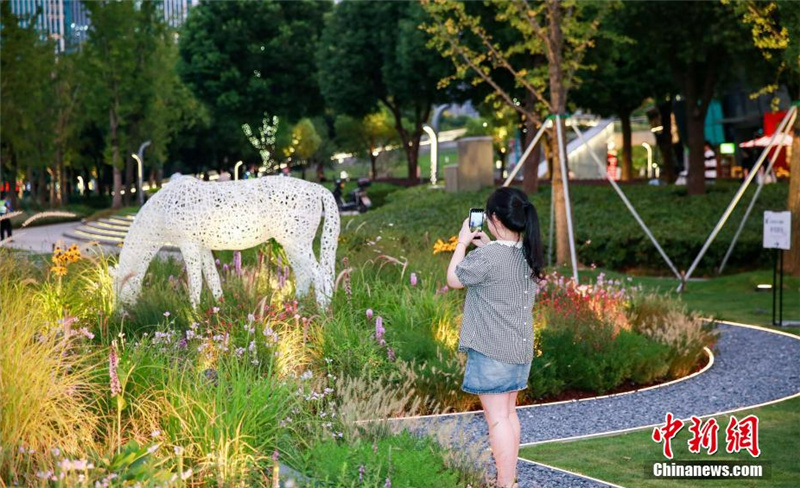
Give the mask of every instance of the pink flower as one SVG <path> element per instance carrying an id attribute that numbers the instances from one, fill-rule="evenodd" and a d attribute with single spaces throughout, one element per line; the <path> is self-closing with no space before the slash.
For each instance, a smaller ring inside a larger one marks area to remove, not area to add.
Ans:
<path id="1" fill-rule="evenodd" d="M 411 286 L 416 286 L 418 281 L 416 273 L 411 273 L 410 278 L 410 282 Z"/>
<path id="2" fill-rule="evenodd" d="M 382 324 L 382 317 L 378 316 L 376 319 L 375 328 L 375 334 L 376 340 L 381 341 L 385 332 L 385 330 Z"/>
<path id="3" fill-rule="evenodd" d="M 110 389 L 112 397 L 118 395 L 122 393 L 122 389 L 117 373 L 118 362 L 118 358 L 116 350 L 116 344 L 112 343 L 109 355 L 109 365 L 110 385 Z"/>
<path id="4" fill-rule="evenodd" d="M 233 255 L 234 265 L 235 271 L 238 276 L 241 276 L 242 272 L 241 263 L 241 252 L 239 251 L 234 251 Z"/>
<path id="5" fill-rule="evenodd" d="M 388 347 L 387 350 L 387 356 L 390 362 L 395 360 L 395 354 L 394 350 L 390 347 Z"/>
<path id="6" fill-rule="evenodd" d="M 373 315 L 373 311 L 371 308 L 366 310 L 366 316 L 368 319 L 372 319 Z"/>

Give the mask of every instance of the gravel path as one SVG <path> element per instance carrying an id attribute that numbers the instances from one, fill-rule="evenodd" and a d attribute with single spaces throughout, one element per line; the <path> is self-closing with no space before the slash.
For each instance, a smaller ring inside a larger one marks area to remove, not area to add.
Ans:
<path id="1" fill-rule="evenodd" d="M 521 440 L 523 444 L 660 424 L 664 423 L 666 411 L 678 418 L 687 419 L 693 415 L 702 416 L 762 403 L 800 393 L 800 340 L 761 329 L 719 323 L 719 339 L 714 351 L 715 357 L 714 364 L 705 372 L 683 381 L 661 388 L 595 400 L 517 408 L 521 424 Z M 608 485 L 538 465 L 520 461 L 518 474 L 520 487 L 603 487 Z M 468 444 L 489 446 L 483 414 L 472 414 L 422 419 L 423 425 L 444 421 L 457 422 Z"/>

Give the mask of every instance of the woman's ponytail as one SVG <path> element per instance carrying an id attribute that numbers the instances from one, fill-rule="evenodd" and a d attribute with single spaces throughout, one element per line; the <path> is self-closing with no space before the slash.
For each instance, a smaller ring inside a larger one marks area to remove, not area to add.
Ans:
<path id="1" fill-rule="evenodd" d="M 534 206 L 529 200 L 524 203 L 524 209 L 526 220 L 526 224 L 524 232 L 523 247 L 525 259 L 533 271 L 530 278 L 542 279 L 543 257 L 543 253 L 538 215 Z"/>

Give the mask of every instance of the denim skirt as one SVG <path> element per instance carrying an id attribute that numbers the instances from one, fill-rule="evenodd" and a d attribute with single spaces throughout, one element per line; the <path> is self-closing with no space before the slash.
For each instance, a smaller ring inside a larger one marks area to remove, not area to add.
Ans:
<path id="1" fill-rule="evenodd" d="M 472 349 L 468 349 L 464 379 L 461 388 L 465 392 L 473 394 L 496 394 L 512 392 L 526 389 L 531 366 L 530 362 L 523 364 L 514 364 L 502 362 L 488 357 Z"/>

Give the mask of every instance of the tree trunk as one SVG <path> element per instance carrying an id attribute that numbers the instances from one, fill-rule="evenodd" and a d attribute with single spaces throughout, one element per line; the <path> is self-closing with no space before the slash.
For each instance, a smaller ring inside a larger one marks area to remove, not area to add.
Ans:
<path id="1" fill-rule="evenodd" d="M 622 130 L 622 156 L 621 177 L 622 181 L 630 181 L 633 177 L 632 152 L 632 145 L 631 112 L 627 111 L 619 114 L 621 120 Z"/>
<path id="2" fill-rule="evenodd" d="M 687 96 L 687 124 L 689 155 L 689 164 L 687 178 L 687 187 L 689 195 L 701 195 L 705 193 L 704 158 L 704 144 L 705 140 L 704 133 L 704 114 L 699 114 L 699 107 L 693 110 L 689 108 L 689 99 Z"/>
<path id="3" fill-rule="evenodd" d="M 792 153 L 790 163 L 790 174 L 789 191 L 787 207 L 791 213 L 791 246 L 789 251 L 785 251 L 784 262 L 784 271 L 793 276 L 800 276 L 800 114 L 795 119 L 793 130 Z"/>
<path id="4" fill-rule="evenodd" d="M 376 166 L 377 160 L 377 156 L 374 155 L 374 151 L 370 151 L 369 158 L 370 156 L 370 178 L 374 180 L 377 176 L 377 171 Z"/>
<path id="5" fill-rule="evenodd" d="M 523 190 L 528 194 L 534 194 L 538 192 L 538 167 L 541 160 L 541 139 L 537 146 L 531 152 L 526 161 L 521 161 L 517 164 L 524 164 L 523 169 Z M 530 117 L 526 117 L 524 123 L 526 129 L 524 138 L 525 144 L 523 151 L 527 148 L 541 126 L 541 121 L 534 120 Z M 526 91 L 526 106 L 531 114 L 535 112 L 536 100 L 532 92 Z"/>
<path id="6" fill-rule="evenodd" d="M 110 132 L 112 155 L 112 159 L 111 164 L 113 168 L 113 188 L 112 209 L 120 209 L 122 206 L 122 197 L 121 193 L 122 187 L 122 173 L 119 167 L 120 158 L 119 149 L 119 144 L 117 131 L 118 127 L 118 122 L 113 108 L 109 109 L 110 127 Z"/>
<path id="7" fill-rule="evenodd" d="M 554 114 L 560 115 L 553 121 L 561 127 L 562 136 L 566 138 L 566 128 L 563 117 L 566 112 L 566 89 L 564 85 L 562 60 L 563 38 L 561 23 L 561 6 L 559 2 L 547 2 L 549 26 L 548 39 L 548 65 L 550 104 Z M 561 169 L 561 158 L 558 148 L 558 143 L 555 124 L 552 130 L 553 158 L 552 189 L 554 193 L 555 209 L 556 251 L 557 263 L 569 266 L 572 264 L 570 249 L 570 243 L 567 225 L 567 215 L 565 197 L 562 178 L 568 178 L 568 174 L 563 175 Z M 564 165 L 568 173 L 568 162 L 564 160 Z"/>
<path id="8" fill-rule="evenodd" d="M 138 194 L 133 193 L 134 188 L 138 192 L 137 182 L 138 184 L 138 170 L 137 163 L 130 157 L 127 156 L 124 158 L 125 162 L 125 192 L 123 199 L 125 206 L 130 205 L 138 200 Z"/>
<path id="9" fill-rule="evenodd" d="M 661 180 L 670 184 L 674 183 L 677 177 L 675 165 L 675 158 L 673 149 L 672 134 L 672 100 L 668 100 L 658 105 L 659 116 L 662 128 L 661 134 L 656 136 L 658 145 L 662 156 Z"/>

